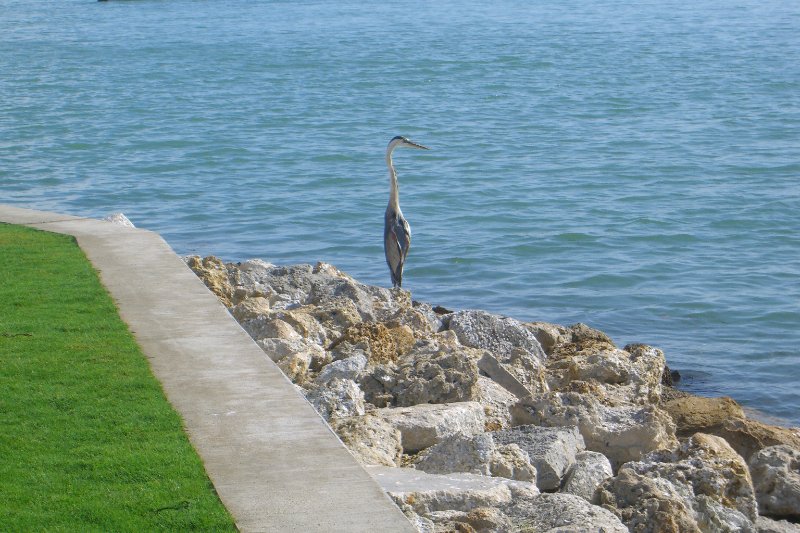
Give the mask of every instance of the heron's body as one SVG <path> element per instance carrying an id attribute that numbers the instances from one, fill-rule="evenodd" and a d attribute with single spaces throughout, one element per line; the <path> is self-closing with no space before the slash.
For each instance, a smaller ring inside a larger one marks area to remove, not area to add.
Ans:
<path id="1" fill-rule="evenodd" d="M 403 137 L 397 136 L 391 140 L 387 148 L 386 161 L 390 176 L 390 196 L 385 215 L 384 236 L 384 245 L 386 261 L 390 270 L 393 287 L 401 287 L 403 270 L 404 265 L 411 241 L 411 233 L 409 224 L 402 214 L 399 203 L 399 189 L 397 179 L 397 175 L 392 162 L 392 153 L 396 147 L 401 146 L 420 149 L 428 149 Z"/>

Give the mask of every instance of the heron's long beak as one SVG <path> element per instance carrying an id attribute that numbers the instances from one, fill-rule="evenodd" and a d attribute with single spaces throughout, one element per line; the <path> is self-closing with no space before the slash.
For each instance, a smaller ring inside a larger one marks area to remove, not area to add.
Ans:
<path id="1" fill-rule="evenodd" d="M 409 140 L 406 140 L 406 145 L 410 147 L 416 148 L 418 149 L 429 150 L 429 148 L 420 144 L 414 142 Z"/>

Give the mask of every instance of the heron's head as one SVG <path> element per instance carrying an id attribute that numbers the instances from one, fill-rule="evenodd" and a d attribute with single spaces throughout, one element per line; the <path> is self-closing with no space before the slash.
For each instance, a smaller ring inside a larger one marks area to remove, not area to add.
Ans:
<path id="1" fill-rule="evenodd" d="M 388 146 L 388 151 L 391 152 L 394 148 L 399 147 L 406 147 L 426 150 L 430 149 L 420 144 L 414 142 L 405 137 L 401 136 L 395 136 L 390 142 Z"/>

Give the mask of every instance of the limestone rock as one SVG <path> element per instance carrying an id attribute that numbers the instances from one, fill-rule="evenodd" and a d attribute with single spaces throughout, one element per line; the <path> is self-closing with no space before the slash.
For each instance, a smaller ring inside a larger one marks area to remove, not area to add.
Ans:
<path id="1" fill-rule="evenodd" d="M 628 529 L 615 514 L 601 507 L 591 504 L 584 499 L 574 495 L 559 493 L 552 494 L 544 493 L 535 499 L 517 502 L 505 512 L 514 519 L 524 515 L 522 520 L 514 520 L 519 525 L 517 530 L 521 533 L 556 532 L 561 533 L 628 533 Z"/>
<path id="2" fill-rule="evenodd" d="M 503 317 L 478 310 L 467 310 L 452 314 L 447 322 L 448 329 L 455 332 L 460 342 L 469 347 L 486 349 L 492 352 L 502 363 L 514 357 L 517 350 L 523 350 L 541 362 L 545 360 L 546 356 L 535 335 L 520 322 L 512 318 Z"/>
<path id="3" fill-rule="evenodd" d="M 575 461 L 576 454 L 586 448 L 582 437 L 578 431 L 577 427 L 542 427 L 531 425 L 526 425 L 492 433 L 495 442 L 501 445 L 516 444 L 529 458 L 531 463 L 536 469 L 536 479 L 537 487 L 541 490 L 554 490 L 560 487 L 562 478 Z"/>
<path id="4" fill-rule="evenodd" d="M 502 477 L 524 481 L 536 481 L 536 470 L 531 463 L 528 455 L 515 444 L 497 446 L 491 433 L 483 433 L 474 436 L 456 435 L 444 439 L 439 443 L 426 449 L 416 460 L 415 467 L 428 473 L 443 474 L 462 472 Z"/>
<path id="5" fill-rule="evenodd" d="M 517 397 L 491 379 L 480 374 L 478 377 L 477 386 L 478 391 L 475 400 L 479 402 L 484 408 L 487 422 L 486 427 L 486 431 L 494 431 L 511 427 L 511 418 L 510 407 L 518 401 Z"/>
<path id="6" fill-rule="evenodd" d="M 270 311 L 270 303 L 268 299 L 260 296 L 246 299 L 242 301 L 230 308 L 230 312 L 233 316 L 240 324 L 252 320 L 267 316 Z M 255 339 L 260 338 L 250 333 Z"/>
<path id="7" fill-rule="evenodd" d="M 563 326 L 544 322 L 530 322 L 523 325 L 535 335 L 546 355 L 550 356 L 557 345 L 571 341 L 572 336 L 570 331 Z"/>
<path id="8" fill-rule="evenodd" d="M 488 351 L 484 353 L 477 363 L 479 369 L 488 375 L 491 379 L 519 398 L 523 398 L 534 392 L 542 392 L 548 390 L 544 375 L 544 368 L 541 363 L 527 352 L 515 349 L 505 363 L 501 362 Z"/>
<path id="9" fill-rule="evenodd" d="M 765 447 L 750 458 L 749 467 L 752 476 L 760 512 L 771 517 L 782 517 L 800 519 L 800 450 L 784 445 Z"/>
<path id="10" fill-rule="evenodd" d="M 409 407 L 385 408 L 375 410 L 374 414 L 384 420 L 391 426 L 399 430 L 402 437 L 402 446 L 405 453 L 416 453 L 435 444 L 452 435 L 464 435 L 471 436 L 484 432 L 485 417 L 482 406 L 476 402 L 459 402 L 447 404 L 422 404 Z"/>
<path id="11" fill-rule="evenodd" d="M 603 483 L 597 493 L 598 501 L 621 517 L 631 530 L 660 531 L 754 531 L 753 521 L 758 517 L 751 478 L 743 459 L 721 438 L 698 432 L 674 451 L 660 451 L 649 454 L 641 461 L 627 463 L 621 467 L 617 477 Z"/>
<path id="12" fill-rule="evenodd" d="M 575 455 L 575 462 L 564 479 L 561 492 L 575 495 L 581 497 L 589 502 L 593 502 L 595 492 L 598 486 L 606 480 L 613 476 L 613 470 L 610 461 L 601 453 L 589 451 L 582 451 Z"/>
<path id="13" fill-rule="evenodd" d="M 721 427 L 715 428 L 713 433 L 725 439 L 746 461 L 757 451 L 769 446 L 785 444 L 796 449 L 800 449 L 800 431 L 796 428 L 790 429 L 767 424 L 747 418 L 748 419 L 731 419 L 724 422 Z"/>
<path id="14" fill-rule="evenodd" d="M 401 436 L 400 431 L 391 426 L 382 419 L 369 413 L 362 416 L 333 418 L 330 422 L 332 428 L 342 441 L 362 465 L 381 465 L 393 467 L 399 466 L 402 453 Z"/>
<path id="15" fill-rule="evenodd" d="M 554 390 L 564 392 L 575 391 L 584 392 L 580 387 L 593 387 L 593 395 L 598 396 L 608 405 L 625 403 L 646 404 L 655 404 L 661 400 L 661 379 L 666 362 L 662 351 L 646 345 L 634 345 L 626 346 L 631 350 L 621 350 L 606 341 L 579 345 L 569 345 L 575 350 L 559 352 L 548 360 L 547 368 L 549 385 Z"/>
<path id="16" fill-rule="evenodd" d="M 728 397 L 716 398 L 708 398 L 696 396 L 687 396 L 670 400 L 662 406 L 670 415 L 675 423 L 678 437 L 689 436 L 697 432 L 701 432 L 715 434 L 715 429 L 719 429 L 726 421 L 733 419 L 744 419 L 745 415 L 743 410 L 735 401 Z"/>
<path id="17" fill-rule="evenodd" d="M 756 529 L 758 533 L 800 533 L 800 524 L 792 523 L 785 520 L 774 520 L 763 516 L 759 516 L 755 523 Z"/>
<path id="18" fill-rule="evenodd" d="M 316 377 L 316 382 L 321 385 L 329 382 L 333 379 L 345 379 L 358 381 L 365 370 L 367 366 L 367 358 L 363 353 L 354 355 L 348 358 L 332 362 L 324 366 Z"/>
<path id="19" fill-rule="evenodd" d="M 628 461 L 640 459 L 645 453 L 662 448 L 670 448 L 676 445 L 674 424 L 668 414 L 652 405 L 622 405 L 614 407 L 602 405 L 591 396 L 573 392 L 567 393 L 552 392 L 533 395 L 520 401 L 511 408 L 513 425 L 529 424 L 547 426 L 577 426 L 589 450 L 600 452 L 610 459 L 613 465 L 618 465 Z"/>
<path id="20" fill-rule="evenodd" d="M 460 511 L 434 511 L 427 515 L 435 525 L 435 531 L 442 533 L 447 532 L 469 533 L 474 532 L 503 532 L 514 531 L 515 527 L 511 519 L 501 511 L 495 508 L 481 507 L 468 512 Z"/>
<path id="21" fill-rule="evenodd" d="M 323 387 L 310 390 L 307 394 L 307 398 L 325 420 L 365 415 L 365 403 L 363 393 L 355 382 L 349 379 L 340 379 L 334 378 Z"/>
<path id="22" fill-rule="evenodd" d="M 335 349 L 339 343 L 348 343 L 355 345 L 362 343 L 366 344 L 370 362 L 377 363 L 394 362 L 409 351 L 414 343 L 414 333 L 408 326 L 400 326 L 390 329 L 384 323 L 362 322 L 353 325 L 346 329 L 342 335 L 330 345 L 328 349 Z"/>
<path id="23" fill-rule="evenodd" d="M 198 256 L 189 256 L 184 259 L 187 265 L 222 302 L 227 307 L 233 306 L 233 294 L 234 290 L 228 275 L 228 271 L 224 263 L 218 258 L 211 256 L 202 259 Z"/>
<path id="24" fill-rule="evenodd" d="M 390 362 L 382 365 L 375 365 L 360 381 L 368 401 L 379 407 L 388 405 L 407 406 L 426 403 L 444 403 L 468 401 L 477 399 L 479 392 L 477 384 L 479 373 L 476 360 L 482 352 L 461 346 L 447 335 L 436 335 L 419 340 L 407 354 L 395 364 Z"/>
<path id="25" fill-rule="evenodd" d="M 430 474 L 414 469 L 371 466 L 366 469 L 385 491 L 401 506 L 407 505 L 422 517 L 438 511 L 458 511 L 467 512 L 480 508 L 496 508 L 501 510 L 513 502 L 533 500 L 538 496 L 538 491 L 533 483 L 463 473 L 443 475 Z"/>

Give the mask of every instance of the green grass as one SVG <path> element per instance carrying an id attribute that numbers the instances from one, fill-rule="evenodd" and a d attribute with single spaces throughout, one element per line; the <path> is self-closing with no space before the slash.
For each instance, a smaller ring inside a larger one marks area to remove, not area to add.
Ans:
<path id="1" fill-rule="evenodd" d="M 181 419 L 168 403 L 147 362 L 91 266 L 73 238 L 0 223 L 0 531 L 236 531 L 234 522 L 220 501 L 182 427 Z"/>

